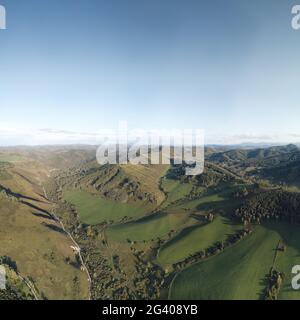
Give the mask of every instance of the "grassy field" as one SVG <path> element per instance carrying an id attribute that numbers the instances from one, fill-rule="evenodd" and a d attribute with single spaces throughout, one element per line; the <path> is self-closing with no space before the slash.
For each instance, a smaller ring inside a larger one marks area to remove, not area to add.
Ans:
<path id="1" fill-rule="evenodd" d="M 197 199 L 191 201 L 187 199 L 181 203 L 174 206 L 179 209 L 185 209 L 195 211 L 202 210 L 204 211 L 214 209 L 223 209 L 221 210 L 227 209 L 231 210 L 237 204 L 238 200 L 232 198 L 232 193 L 240 189 L 243 185 L 224 185 L 223 188 L 215 190 L 210 190 L 205 194 L 204 194 Z"/>
<path id="2" fill-rule="evenodd" d="M 0 256 L 8 256 L 17 263 L 19 272 L 25 277 L 30 277 L 39 291 L 49 299 L 88 299 L 88 284 L 86 274 L 64 261 L 67 257 L 75 262 L 75 257 L 71 247 L 73 244 L 69 238 L 64 234 L 46 227 L 53 224 L 50 220 L 42 216 L 38 216 L 39 212 L 18 202 L 14 202 L 0 195 L 0 240 L 1 244 L 0 251 Z"/>
<path id="3" fill-rule="evenodd" d="M 24 159 L 21 155 L 13 154 L 7 154 L 5 153 L 1 154 L 0 152 L 0 162 L 11 162 L 11 163 L 23 161 Z"/>
<path id="4" fill-rule="evenodd" d="M 182 231 L 174 238 L 165 244 L 160 250 L 158 256 L 158 261 L 162 266 L 166 266 L 182 260 L 188 256 L 198 251 L 203 250 L 211 246 L 216 242 L 225 240 L 229 234 L 234 234 L 237 230 L 242 229 L 241 225 L 232 223 L 229 219 L 225 217 L 217 216 L 212 223 L 209 223 L 203 226 L 190 227 Z"/>
<path id="5" fill-rule="evenodd" d="M 222 253 L 205 261 L 190 267 L 178 274 L 171 286 L 169 294 L 170 299 L 213 299 L 220 300 L 225 299 L 232 300 L 248 299 L 252 300 L 260 298 L 266 286 L 265 278 L 269 272 L 273 262 L 274 255 L 280 236 L 277 231 L 266 228 L 261 226 L 257 226 L 253 234 L 247 238 L 233 246 L 227 249 Z"/>
<path id="6" fill-rule="evenodd" d="M 128 238 L 132 241 L 148 241 L 162 237 L 166 236 L 171 230 L 176 230 L 189 225 L 195 223 L 195 219 L 192 218 L 188 215 L 180 213 L 174 213 L 170 214 L 162 213 L 154 215 L 141 219 L 138 221 L 117 226 L 111 228 L 107 230 L 108 237 L 114 240 L 119 241 L 126 241 Z"/>
<path id="7" fill-rule="evenodd" d="M 165 202 L 163 204 L 163 208 L 179 199 L 182 199 L 190 193 L 192 189 L 192 184 L 186 183 L 181 183 L 179 182 L 181 181 L 164 178 L 162 182 L 162 187 L 167 194 L 167 198 Z"/>
<path id="8" fill-rule="evenodd" d="M 195 200 L 189 201 L 181 205 L 180 207 L 188 209 L 199 209 L 199 207 L 205 207 L 205 205 L 209 205 L 224 201 L 226 199 L 223 194 L 223 193 L 219 192 L 221 193 L 217 193 L 201 197 L 201 198 Z"/>
<path id="9" fill-rule="evenodd" d="M 269 228 L 279 233 L 283 240 L 286 246 L 286 252 L 279 252 L 275 265 L 278 271 L 284 272 L 285 278 L 283 286 L 280 291 L 279 299 L 296 300 L 300 300 L 300 291 L 293 290 L 291 286 L 291 281 L 293 276 L 295 276 L 291 274 L 292 266 L 300 264 L 300 227 L 296 225 L 287 224 L 283 223 L 277 224 L 273 223 L 268 225 Z"/>
<path id="10" fill-rule="evenodd" d="M 17 263 L 18 270 L 23 277 L 31 279 L 38 291 L 48 299 L 75 299 L 88 299 L 89 295 L 89 287 L 86 273 L 66 262 L 66 259 L 73 263 L 75 262 L 75 255 L 72 248 L 73 242 L 45 212 L 46 211 L 50 212 L 53 207 L 43 196 L 43 190 L 39 183 L 46 177 L 47 169 L 35 162 L 25 161 L 14 163 L 14 166 L 7 166 L 6 170 L 9 175 L 3 179 L 0 174 L 0 184 L 18 194 L 24 202 L 18 201 L 16 197 L 12 196 L 8 196 L 4 193 L 0 193 L 0 256 L 8 256 Z"/>
<path id="11" fill-rule="evenodd" d="M 95 225 L 105 221 L 111 220 L 116 222 L 120 220 L 125 216 L 135 218 L 141 216 L 147 212 L 147 207 L 140 205 L 130 204 L 115 202 L 111 200 L 102 198 L 99 196 L 95 196 L 85 191 L 75 190 L 69 190 L 64 192 L 64 199 L 75 206 L 78 212 L 81 221 L 86 224 Z"/>

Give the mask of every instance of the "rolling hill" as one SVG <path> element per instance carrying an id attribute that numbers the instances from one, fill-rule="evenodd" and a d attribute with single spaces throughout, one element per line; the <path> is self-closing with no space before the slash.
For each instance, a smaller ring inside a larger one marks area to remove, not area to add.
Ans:
<path id="1" fill-rule="evenodd" d="M 8 298 L 39 299 L 157 299 L 282 299 L 300 299 L 299 294 L 290 288 L 291 266 L 298 263 L 299 247 L 300 198 L 298 189 L 300 152 L 295 145 L 260 148 L 230 148 L 214 146 L 206 149 L 206 160 L 203 175 L 191 177 L 185 175 L 185 165 L 99 165 L 95 159 L 96 148 L 92 146 L 57 146 L 25 148 L 0 148 L 0 241 L 5 245 L 0 248 L 0 257 L 7 257 L 17 265 L 17 272 L 11 270 L 12 284 Z"/>

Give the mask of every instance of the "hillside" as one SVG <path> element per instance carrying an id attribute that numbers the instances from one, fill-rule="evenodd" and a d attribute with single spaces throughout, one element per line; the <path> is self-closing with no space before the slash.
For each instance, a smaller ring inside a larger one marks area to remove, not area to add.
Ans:
<path id="1" fill-rule="evenodd" d="M 2 244 L 0 250 L 0 256 L 8 256 L 17 263 L 19 271 L 23 276 L 31 279 L 38 289 L 39 296 L 49 299 L 79 299 L 88 297 L 88 286 L 86 282 L 86 276 L 77 268 L 66 262 L 69 258 L 70 262 L 77 260 L 71 246 L 73 245 L 69 238 L 61 229 L 59 225 L 53 218 L 50 213 L 52 209 L 52 204 L 45 199 L 43 190 L 40 182 L 47 177 L 47 172 L 44 168 L 30 159 L 20 162 L 15 162 L 8 164 L 2 164 L 2 177 L 0 177 L 0 240 Z"/>
<path id="2" fill-rule="evenodd" d="M 230 150 L 216 147 L 207 148 L 205 167 L 202 176 L 185 176 L 185 164 L 168 166 L 146 165 L 98 165 L 92 153 L 96 151 L 91 147 L 64 147 L 1 150 L 0 175 L 0 240 L 5 244 L 0 251 L 0 256 L 6 256 L 17 263 L 19 273 L 35 287 L 39 298 L 58 299 L 157 299 L 167 298 L 198 299 L 299 299 L 289 286 L 290 263 L 295 263 L 298 256 L 298 238 L 300 198 L 297 187 L 299 150 L 294 145 L 278 147 Z M 11 297 L 26 297 L 22 293 L 12 293 Z"/>

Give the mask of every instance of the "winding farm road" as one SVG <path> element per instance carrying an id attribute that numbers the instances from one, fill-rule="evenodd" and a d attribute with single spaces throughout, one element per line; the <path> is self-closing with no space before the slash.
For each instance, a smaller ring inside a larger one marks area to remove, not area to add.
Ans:
<path id="1" fill-rule="evenodd" d="M 36 300 L 40 300 L 39 296 L 36 291 L 36 290 L 30 281 L 23 277 L 18 273 L 17 274 L 17 275 L 21 281 L 25 283 L 25 285 L 29 288 L 35 299 Z"/>
<path id="2" fill-rule="evenodd" d="M 59 223 L 64 232 L 67 234 L 73 243 L 75 247 L 79 257 L 81 264 L 82 268 L 83 268 L 87 275 L 87 279 L 89 286 L 89 300 L 91 300 L 91 284 L 92 282 L 90 274 L 86 265 L 82 257 L 81 250 L 80 246 L 78 244 L 71 234 L 65 227 L 61 219 L 52 211 L 50 213 L 54 220 L 58 223 Z M 46 191 L 44 187 L 43 188 L 44 196 L 50 203 L 51 201 L 48 197 Z"/>

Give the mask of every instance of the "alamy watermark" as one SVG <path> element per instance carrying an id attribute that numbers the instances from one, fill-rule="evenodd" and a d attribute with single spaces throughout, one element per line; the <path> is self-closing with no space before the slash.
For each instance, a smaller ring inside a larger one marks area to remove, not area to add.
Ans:
<path id="1" fill-rule="evenodd" d="M 2 5 L 0 5 L 0 30 L 5 30 L 6 28 L 6 10 L 4 6 Z"/>
<path id="2" fill-rule="evenodd" d="M 291 284 L 293 289 L 295 290 L 299 290 L 300 288 L 300 265 L 297 265 L 293 266 L 292 270 L 292 274 L 296 275 L 293 277 L 292 278 Z"/>
<path id="3" fill-rule="evenodd" d="M 97 151 L 97 160 L 99 164 L 119 164 L 124 165 L 128 164 L 137 165 L 154 165 L 165 164 L 184 165 L 186 175 L 199 175 L 203 173 L 204 167 L 204 131 L 199 129 L 194 130 L 190 129 L 180 130 L 181 129 L 165 130 L 148 130 L 140 129 L 128 130 L 127 121 L 119 122 L 119 130 L 101 130 L 100 134 L 102 142 Z"/>
<path id="4" fill-rule="evenodd" d="M 292 7 L 292 13 L 293 17 L 291 23 L 293 29 L 296 30 L 300 30 L 300 5 L 296 5 Z"/>
<path id="5" fill-rule="evenodd" d="M 0 265 L 0 290 L 5 290 L 6 288 L 6 272 L 5 267 Z"/>

